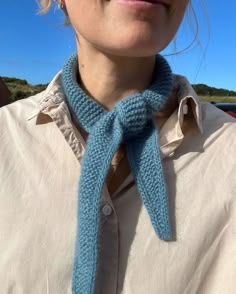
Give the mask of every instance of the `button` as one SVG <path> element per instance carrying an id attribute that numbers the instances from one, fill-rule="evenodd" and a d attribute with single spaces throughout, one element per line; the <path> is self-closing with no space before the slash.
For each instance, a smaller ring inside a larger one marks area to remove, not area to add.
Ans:
<path id="1" fill-rule="evenodd" d="M 188 105 L 186 104 L 184 105 L 183 106 L 183 114 L 186 115 L 188 114 Z"/>
<path id="2" fill-rule="evenodd" d="M 102 209 L 102 211 L 104 215 L 104 216 L 108 216 L 111 215 L 112 211 L 112 207 L 108 204 L 105 204 Z"/>

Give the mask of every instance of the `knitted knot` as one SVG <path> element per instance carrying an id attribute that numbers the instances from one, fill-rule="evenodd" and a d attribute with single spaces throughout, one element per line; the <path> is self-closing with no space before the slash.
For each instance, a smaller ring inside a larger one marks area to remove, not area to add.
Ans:
<path id="1" fill-rule="evenodd" d="M 119 102 L 115 107 L 114 111 L 116 112 L 117 118 L 121 125 L 123 130 L 123 134 L 125 138 L 130 138 L 134 136 L 135 136 L 143 131 L 148 121 L 148 116 L 147 109 L 144 97 L 140 94 L 136 94 L 136 95 L 131 96 L 127 99 L 125 99 Z"/>

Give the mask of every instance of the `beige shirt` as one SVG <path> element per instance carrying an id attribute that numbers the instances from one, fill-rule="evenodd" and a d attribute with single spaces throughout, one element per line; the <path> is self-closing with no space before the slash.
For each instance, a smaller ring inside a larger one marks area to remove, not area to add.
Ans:
<path id="1" fill-rule="evenodd" d="M 236 294 L 236 131 L 236 120 L 209 104 L 200 101 L 184 77 L 176 76 L 176 83 L 178 106 L 161 128 L 159 134 L 162 158 L 169 193 L 172 222 L 175 233 L 175 240 L 171 242 L 160 241 L 154 232 L 148 215 L 137 190 L 131 173 L 111 196 L 105 184 L 101 202 L 101 225 L 99 247 L 99 263 L 95 294 Z M 80 163 L 84 153 L 85 142 L 73 123 L 62 93 L 59 74 L 43 93 L 4 107 L 0 111 L 0 294 L 64 294 L 71 293 L 71 282 L 76 225 L 77 195 L 78 181 L 81 169 Z"/>

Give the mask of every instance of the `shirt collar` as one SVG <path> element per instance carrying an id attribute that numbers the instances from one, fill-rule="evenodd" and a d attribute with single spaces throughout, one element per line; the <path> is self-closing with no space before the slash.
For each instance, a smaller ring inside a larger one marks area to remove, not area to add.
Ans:
<path id="1" fill-rule="evenodd" d="M 203 133 L 202 122 L 202 118 L 201 101 L 188 81 L 185 77 L 179 75 L 175 75 L 174 80 L 173 91 L 175 91 L 175 104 L 177 102 L 178 106 L 169 117 L 165 123 L 159 131 L 159 140 L 162 158 L 169 157 L 173 156 L 176 150 L 181 144 L 184 138 L 185 134 L 186 124 L 188 123 L 189 119 L 193 120 L 200 133 Z"/>
<path id="2" fill-rule="evenodd" d="M 193 88 L 185 77 L 179 75 L 175 75 L 175 79 L 174 84 L 177 88 L 177 98 L 179 103 L 178 114 L 178 118 L 181 124 L 183 122 L 185 111 L 185 106 L 191 107 L 191 109 L 187 109 L 187 111 L 191 111 L 193 115 L 199 129 L 201 133 L 203 133 L 202 120 L 201 100 L 200 100 L 198 95 L 196 93 Z"/>
<path id="3" fill-rule="evenodd" d="M 49 84 L 45 90 L 46 91 L 44 91 L 38 94 L 41 96 L 38 104 L 36 108 L 32 111 L 28 117 L 28 120 L 31 120 L 32 118 L 40 116 L 42 114 L 47 115 L 50 117 L 52 116 L 50 115 L 52 111 L 58 109 L 61 103 L 65 102 L 65 99 L 61 82 L 61 70 L 53 79 Z M 68 115 L 70 115 L 69 110 L 68 111 Z"/>

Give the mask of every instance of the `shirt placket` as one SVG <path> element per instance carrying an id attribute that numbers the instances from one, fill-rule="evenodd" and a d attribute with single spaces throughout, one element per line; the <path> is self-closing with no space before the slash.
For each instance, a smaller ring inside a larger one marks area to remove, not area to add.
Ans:
<path id="1" fill-rule="evenodd" d="M 100 205 L 100 221 L 98 249 L 98 264 L 96 281 L 95 288 L 95 294 L 101 294 L 106 293 L 113 294 L 117 294 L 118 273 L 119 261 L 119 240 L 118 221 L 114 206 L 111 199 L 108 190 L 105 184 Z"/>

